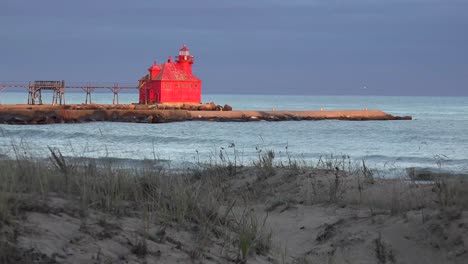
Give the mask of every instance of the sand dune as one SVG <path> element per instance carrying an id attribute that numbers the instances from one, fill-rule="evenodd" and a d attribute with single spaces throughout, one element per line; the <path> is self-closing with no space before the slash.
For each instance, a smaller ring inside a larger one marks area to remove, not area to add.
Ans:
<path id="1" fill-rule="evenodd" d="M 266 155 L 252 166 L 239 166 L 231 163 L 215 164 L 184 172 L 154 170 L 151 166 L 135 170 L 119 169 L 117 164 L 110 163 L 100 168 L 91 162 L 79 167 L 61 164 L 59 155 L 52 159 L 55 165 L 25 161 L 18 163 L 1 162 L 0 180 L 11 188 L 2 187 L 0 194 L 0 229 L 3 235 L 0 241 L 0 262 L 5 263 L 413 263 L 465 263 L 468 258 L 468 185 L 464 179 L 441 179 L 433 182 L 417 183 L 404 178 L 388 180 L 375 178 L 369 168 L 361 168 L 360 172 L 353 172 L 342 165 L 327 162 L 315 168 L 300 166 L 296 163 L 272 165 Z M 17 175 L 17 182 L 9 175 Z"/>

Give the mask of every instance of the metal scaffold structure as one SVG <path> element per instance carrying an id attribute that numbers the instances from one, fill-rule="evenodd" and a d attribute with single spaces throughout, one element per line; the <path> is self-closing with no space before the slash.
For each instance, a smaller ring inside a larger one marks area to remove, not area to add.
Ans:
<path id="1" fill-rule="evenodd" d="M 44 90 L 49 90 L 53 92 L 52 99 L 52 105 L 61 105 L 65 104 L 65 89 L 81 89 L 86 93 L 85 104 L 92 104 L 92 93 L 97 89 L 101 89 L 110 90 L 113 94 L 112 104 L 119 104 L 119 94 L 122 89 L 138 89 L 138 86 L 121 86 L 117 83 L 110 85 L 92 85 L 89 83 L 85 84 L 87 85 L 73 84 L 66 85 L 64 80 L 59 81 L 42 81 L 20 82 L 0 82 L 0 93 L 8 88 L 25 88 L 28 92 L 28 97 L 27 104 L 32 105 L 43 105 L 42 92 Z"/>
<path id="2" fill-rule="evenodd" d="M 120 87 L 119 87 L 118 83 L 115 83 L 113 87 L 109 89 L 113 92 L 113 99 L 112 104 L 119 104 L 119 93 L 122 88 Z"/>
<path id="3" fill-rule="evenodd" d="M 28 90 L 28 104 L 32 105 L 39 104 L 43 104 L 42 99 L 42 90 L 53 90 L 53 96 L 52 103 L 53 105 L 58 104 L 65 104 L 64 90 L 65 88 L 65 81 L 34 81 L 29 83 Z"/>

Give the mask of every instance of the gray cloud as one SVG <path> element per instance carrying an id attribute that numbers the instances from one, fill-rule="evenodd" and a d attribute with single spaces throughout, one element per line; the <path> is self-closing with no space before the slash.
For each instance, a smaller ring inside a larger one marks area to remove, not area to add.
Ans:
<path id="1" fill-rule="evenodd" d="M 212 93 L 283 93 L 306 94 L 390 94 L 413 95 L 468 95 L 467 83 L 468 79 L 468 36 L 465 32 L 468 27 L 468 3 L 461 1 L 412 0 L 404 1 L 365 0 L 349 1 L 260 1 L 222 1 L 218 0 L 188 1 L 89 1 L 32 1 L 16 0 L 0 2 L 0 79 L 14 80 L 56 78 L 69 80 L 136 81 L 154 59 L 164 60 L 170 55 L 174 55 L 183 43 L 187 43 L 196 57 L 195 72 L 204 80 L 204 91 Z"/>

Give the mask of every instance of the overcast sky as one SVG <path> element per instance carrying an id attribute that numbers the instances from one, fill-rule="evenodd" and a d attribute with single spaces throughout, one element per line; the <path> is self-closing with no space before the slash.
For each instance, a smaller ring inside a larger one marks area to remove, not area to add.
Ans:
<path id="1" fill-rule="evenodd" d="M 346 95 L 468 95 L 468 0 L 249 0 L 243 1 L 221 0 L 172 1 L 86 0 L 75 1 L 59 0 L 0 0 L 0 80 L 64 79 L 68 82 L 89 81 L 136 83 L 153 61 L 163 62 L 170 55 L 175 55 L 185 42 L 195 57 L 194 72 L 202 80 L 205 93 L 301 94 Z"/>

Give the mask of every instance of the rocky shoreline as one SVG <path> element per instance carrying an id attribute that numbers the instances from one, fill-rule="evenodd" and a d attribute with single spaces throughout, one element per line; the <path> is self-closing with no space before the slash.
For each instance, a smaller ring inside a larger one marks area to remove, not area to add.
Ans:
<path id="1" fill-rule="evenodd" d="M 139 105 L 135 104 L 125 105 L 103 105 L 99 104 L 83 105 L 0 105 L 0 123 L 7 124 L 43 124 L 66 123 L 79 123 L 100 121 L 117 122 L 152 123 L 161 123 L 196 120 L 203 121 L 238 122 L 255 121 L 278 121 L 301 120 L 322 120 L 329 119 L 363 121 L 368 120 L 411 120 L 411 116 L 406 116 L 402 117 L 390 115 L 379 110 L 342 110 L 320 111 L 261 111 L 239 110 L 233 111 L 229 105 L 220 106 L 213 103 L 206 104 L 174 104 L 152 105 Z"/>

